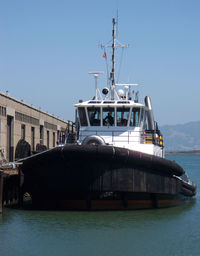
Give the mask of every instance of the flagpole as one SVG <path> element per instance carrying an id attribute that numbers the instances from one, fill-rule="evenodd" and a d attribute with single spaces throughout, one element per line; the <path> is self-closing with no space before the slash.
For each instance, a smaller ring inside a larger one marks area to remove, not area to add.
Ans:
<path id="1" fill-rule="evenodd" d="M 108 64 L 106 51 L 104 46 L 104 53 L 102 57 L 104 58 L 106 62 L 106 66 L 107 78 L 107 85 L 109 88 L 109 77 Z"/>

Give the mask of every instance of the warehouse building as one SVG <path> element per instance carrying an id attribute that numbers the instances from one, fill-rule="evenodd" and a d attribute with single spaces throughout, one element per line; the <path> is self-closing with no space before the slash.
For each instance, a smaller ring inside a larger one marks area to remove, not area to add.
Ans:
<path id="1" fill-rule="evenodd" d="M 36 152 L 43 147 L 49 149 L 54 147 L 58 144 L 64 143 L 65 139 L 66 131 L 72 129 L 71 123 L 63 120 L 32 106 L 14 98 L 8 95 L 8 93 L 4 94 L 5 93 L 0 92 L 0 144 L 1 152 L 5 152 L 4 153 L 5 158 L 9 161 L 13 161 L 16 157 L 16 149 L 17 147 L 19 152 L 20 143 L 24 145 L 25 142 L 30 148 L 30 154 Z"/>

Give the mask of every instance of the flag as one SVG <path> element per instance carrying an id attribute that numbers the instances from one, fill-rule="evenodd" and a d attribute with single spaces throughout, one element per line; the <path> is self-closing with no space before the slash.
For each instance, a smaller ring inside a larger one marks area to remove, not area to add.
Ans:
<path id="1" fill-rule="evenodd" d="M 107 59 L 107 56 L 105 50 L 104 53 L 102 57 L 106 59 Z"/>

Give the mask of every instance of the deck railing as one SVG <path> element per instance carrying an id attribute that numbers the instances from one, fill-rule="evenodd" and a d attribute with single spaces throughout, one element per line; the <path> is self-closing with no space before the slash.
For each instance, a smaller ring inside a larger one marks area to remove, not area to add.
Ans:
<path id="1" fill-rule="evenodd" d="M 123 132 L 119 130 L 113 131 L 102 130 L 100 131 L 80 131 L 79 136 L 79 140 L 82 141 L 87 136 L 95 135 L 103 137 L 107 137 L 107 141 L 110 143 L 126 143 L 130 144 L 131 143 L 150 144 L 159 145 L 157 146 L 163 147 L 163 138 L 161 134 L 157 132 L 149 130 L 142 131 L 131 131 Z"/>

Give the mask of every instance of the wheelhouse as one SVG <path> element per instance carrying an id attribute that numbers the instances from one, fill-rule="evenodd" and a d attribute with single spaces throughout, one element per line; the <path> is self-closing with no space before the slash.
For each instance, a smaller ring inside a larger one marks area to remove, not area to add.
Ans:
<path id="1" fill-rule="evenodd" d="M 91 136 L 98 136 L 106 145 L 110 145 L 132 149 L 150 154 L 154 154 L 163 157 L 163 139 L 161 133 L 155 125 L 152 129 L 152 123 L 149 122 L 149 110 L 146 105 L 130 100 L 93 100 L 84 102 L 75 105 L 77 116 L 77 137 L 80 144 L 84 143 L 85 139 Z"/>
<path id="2" fill-rule="evenodd" d="M 78 115 L 78 121 L 80 127 L 103 127 L 107 126 L 118 127 L 129 127 L 133 129 L 135 127 L 139 127 L 144 128 L 145 124 L 147 110 L 145 106 L 141 104 L 131 104 L 130 102 L 126 105 L 122 105 L 120 101 L 115 103 L 116 102 L 108 102 L 106 105 L 105 102 L 97 104 L 90 105 L 90 102 L 86 104 L 76 104 Z"/>

